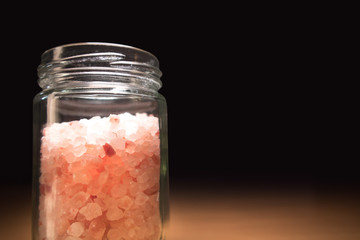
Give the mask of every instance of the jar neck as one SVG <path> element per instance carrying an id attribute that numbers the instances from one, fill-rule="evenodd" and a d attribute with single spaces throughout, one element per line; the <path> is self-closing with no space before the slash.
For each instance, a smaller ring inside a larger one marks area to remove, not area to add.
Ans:
<path id="1" fill-rule="evenodd" d="M 44 89 L 65 88 L 117 88 L 140 89 L 146 91 L 156 92 L 161 88 L 162 84 L 160 78 L 162 74 L 159 68 L 159 63 L 155 56 L 150 53 L 140 49 L 125 45 L 105 43 L 77 43 L 64 45 L 50 49 L 43 53 L 40 64 L 38 68 L 38 82 L 40 87 Z"/>

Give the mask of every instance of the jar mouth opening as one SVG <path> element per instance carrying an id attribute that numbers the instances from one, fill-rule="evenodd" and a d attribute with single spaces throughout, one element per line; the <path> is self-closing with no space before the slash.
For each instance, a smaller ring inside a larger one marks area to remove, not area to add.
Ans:
<path id="1" fill-rule="evenodd" d="M 62 54 L 70 54 L 71 56 L 71 52 L 64 52 L 64 49 L 71 47 L 83 46 L 96 47 L 102 46 L 113 47 L 113 48 L 135 50 L 133 51 L 141 52 L 150 56 L 156 61 L 156 66 L 159 67 L 159 63 L 157 58 L 151 53 L 142 49 L 128 45 L 114 43 L 100 42 L 80 42 L 78 43 L 71 43 L 58 46 L 49 49 L 45 51 L 42 55 L 42 60 L 46 58 L 46 54 L 47 55 L 52 52 L 57 52 L 62 51 Z M 59 55 L 55 55 L 54 57 L 59 57 Z"/>
<path id="2" fill-rule="evenodd" d="M 54 87 L 57 83 L 76 79 L 77 76 L 81 76 L 88 75 L 92 77 L 101 75 L 108 76 L 112 75 L 111 81 L 114 81 L 114 76 L 120 83 L 125 77 L 127 82 L 132 79 L 138 83 L 145 82 L 147 87 L 151 87 L 157 90 L 161 87 L 162 83 L 160 79 L 162 74 L 159 68 L 159 60 L 152 54 L 142 49 L 122 44 L 98 42 L 83 42 L 79 43 L 72 43 L 59 46 L 46 50 L 41 57 L 41 62 L 38 68 L 39 84 L 42 88 Z M 104 82 L 107 78 L 101 78 Z"/>

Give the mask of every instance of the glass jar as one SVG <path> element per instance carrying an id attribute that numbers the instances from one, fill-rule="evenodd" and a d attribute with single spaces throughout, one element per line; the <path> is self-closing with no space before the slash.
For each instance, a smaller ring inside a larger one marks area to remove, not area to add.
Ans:
<path id="1" fill-rule="evenodd" d="M 159 63 L 155 56 L 141 49 L 123 45 L 106 43 L 74 43 L 53 48 L 43 53 L 38 71 L 38 82 L 43 91 L 34 97 L 33 199 L 32 240 L 130 240 L 141 239 L 152 240 L 165 239 L 165 226 L 168 220 L 168 164 L 167 141 L 167 110 L 165 98 L 157 92 L 161 87 Z"/>

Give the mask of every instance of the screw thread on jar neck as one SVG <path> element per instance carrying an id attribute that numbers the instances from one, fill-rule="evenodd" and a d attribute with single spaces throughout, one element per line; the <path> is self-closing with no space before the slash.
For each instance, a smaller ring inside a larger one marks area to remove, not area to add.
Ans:
<path id="1" fill-rule="evenodd" d="M 160 78 L 162 74 L 159 68 L 159 63 L 156 57 L 150 53 L 138 48 L 124 45 L 108 43 L 102 43 L 87 42 L 83 43 L 76 43 L 59 46 L 48 50 L 43 53 L 41 59 L 41 63 L 38 68 L 38 82 L 40 87 L 44 89 L 55 88 L 66 86 L 81 87 L 89 87 L 103 85 L 127 85 L 135 88 L 139 88 L 154 91 L 158 91 L 162 85 Z"/>

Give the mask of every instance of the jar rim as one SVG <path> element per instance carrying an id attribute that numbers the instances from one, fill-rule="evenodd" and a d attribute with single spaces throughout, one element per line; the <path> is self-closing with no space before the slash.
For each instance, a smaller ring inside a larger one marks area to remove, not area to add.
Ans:
<path id="1" fill-rule="evenodd" d="M 130 79 L 138 79 L 131 82 L 142 82 L 141 85 L 153 88 L 158 91 L 162 84 L 160 78 L 162 74 L 159 68 L 159 62 L 155 55 L 149 52 L 139 48 L 123 44 L 100 42 L 80 42 L 78 43 L 72 43 L 56 46 L 45 51 L 41 56 L 41 62 L 38 68 L 39 83 L 40 87 L 45 88 L 52 87 L 60 82 L 69 81 L 69 79 L 76 79 L 76 76 L 101 76 L 101 72 L 108 76 L 112 75 L 121 82 L 121 78 L 126 78 L 126 82 Z"/>
<path id="2" fill-rule="evenodd" d="M 140 48 L 139 48 L 124 44 L 113 43 L 103 42 L 78 42 L 76 43 L 70 43 L 56 46 L 49 49 L 48 49 L 42 53 L 42 57 L 51 52 L 56 50 L 65 48 L 69 47 L 78 46 L 92 46 L 90 45 L 99 46 L 107 46 L 123 48 L 130 49 L 145 53 L 149 55 L 155 59 L 158 65 L 159 62 L 156 56 L 150 52 L 147 51 Z"/>

